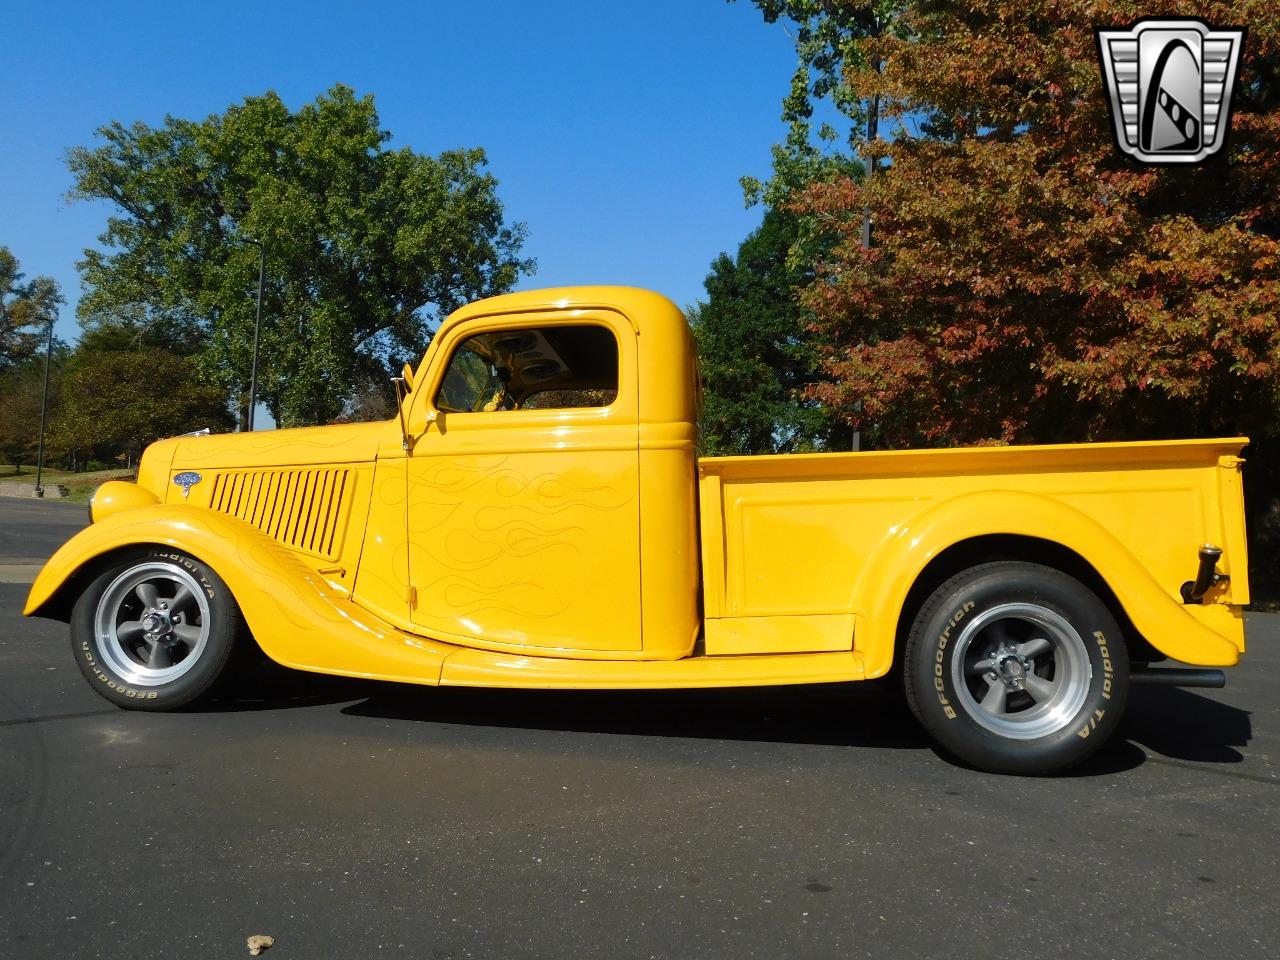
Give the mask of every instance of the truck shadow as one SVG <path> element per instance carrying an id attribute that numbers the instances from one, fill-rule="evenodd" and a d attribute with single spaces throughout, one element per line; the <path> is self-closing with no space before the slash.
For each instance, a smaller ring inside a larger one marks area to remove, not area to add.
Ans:
<path id="1" fill-rule="evenodd" d="M 439 688 L 308 674 L 263 663 L 214 700 L 194 709 L 204 712 L 272 711 L 341 704 L 343 714 L 400 721 L 533 730 L 830 745 L 857 745 L 893 748 L 927 748 L 930 742 L 915 723 L 903 699 L 874 683 L 678 690 L 544 690 Z"/>
<path id="2" fill-rule="evenodd" d="M 1124 738 L 1169 758 L 1188 761 L 1233 764 L 1245 759 L 1238 748 L 1248 746 L 1253 734 L 1249 712 L 1185 689 L 1162 687 L 1137 687 L 1132 689 L 1124 720 L 1117 737 Z"/>
<path id="3" fill-rule="evenodd" d="M 896 690 L 878 682 L 695 690 L 546 691 L 436 688 L 305 674 L 265 664 L 203 710 L 231 712 L 290 709 L 336 705 L 343 714 L 407 722 L 550 731 L 894 749 L 934 749 Z M 1132 690 L 1127 715 L 1117 735 L 1090 761 L 1065 775 L 1075 777 L 1112 775 L 1142 765 L 1148 752 L 1183 761 L 1228 764 L 1240 763 L 1253 732 L 1248 712 L 1188 690 L 1141 686 Z"/>
<path id="4" fill-rule="evenodd" d="M 904 701 L 867 684 L 829 684 L 813 686 L 692 690 L 545 691 L 439 689 L 427 697 L 386 693 L 343 708 L 347 714 L 402 720 L 555 731 L 714 740 L 916 749 L 927 749 L 931 743 L 915 723 Z"/>

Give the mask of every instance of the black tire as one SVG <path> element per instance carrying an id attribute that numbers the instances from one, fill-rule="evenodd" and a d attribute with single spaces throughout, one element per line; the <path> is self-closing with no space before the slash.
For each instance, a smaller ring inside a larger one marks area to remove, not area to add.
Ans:
<path id="1" fill-rule="evenodd" d="M 951 578 L 933 592 L 915 617 L 904 653 L 904 682 L 910 706 L 923 727 L 945 751 L 965 763 L 990 772 L 1041 775 L 1061 771 L 1090 757 L 1116 729 L 1124 710 L 1129 686 L 1129 664 L 1122 634 L 1105 604 L 1079 581 L 1055 569 L 1027 562 L 1001 561 L 978 565 Z"/>
<path id="2" fill-rule="evenodd" d="M 246 636 L 240 611 L 228 587 L 213 569 L 188 554 L 157 546 L 118 555 L 96 575 L 75 603 L 70 620 L 71 646 L 78 666 L 92 687 L 106 699 L 130 710 L 173 711 L 196 701 L 212 689 L 244 643 L 253 643 Z"/>

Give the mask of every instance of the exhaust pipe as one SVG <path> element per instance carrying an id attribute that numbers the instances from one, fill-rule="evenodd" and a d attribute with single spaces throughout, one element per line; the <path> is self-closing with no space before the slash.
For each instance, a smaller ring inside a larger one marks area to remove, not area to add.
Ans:
<path id="1" fill-rule="evenodd" d="M 1132 668 L 1130 678 L 1133 684 L 1221 689 L 1226 685 L 1225 671 L 1218 669 L 1176 668 L 1153 668 L 1148 666 Z"/>

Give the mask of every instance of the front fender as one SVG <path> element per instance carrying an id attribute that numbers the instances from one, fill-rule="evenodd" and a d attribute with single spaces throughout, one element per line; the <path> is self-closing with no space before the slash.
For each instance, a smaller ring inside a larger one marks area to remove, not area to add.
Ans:
<path id="1" fill-rule="evenodd" d="M 433 684 L 438 683 L 442 661 L 455 647 L 403 633 L 356 605 L 285 548 L 241 520 L 194 506 L 159 504 L 123 511 L 85 529 L 63 545 L 43 567 L 31 589 L 23 614 L 30 616 L 50 615 L 62 591 L 79 588 L 78 575 L 100 558 L 123 548 L 147 546 L 167 547 L 187 553 L 213 568 L 230 588 L 255 639 L 268 656 L 285 666 L 336 674 Z"/>
<path id="2" fill-rule="evenodd" d="M 949 547 L 979 536 L 1014 535 L 1054 542 L 1071 550 L 1090 563 L 1108 585 L 1139 632 L 1162 653 L 1176 660 L 1207 666 L 1230 666 L 1238 662 L 1241 646 L 1228 638 L 1241 632 L 1239 612 L 1223 605 L 1196 606 L 1194 613 L 1162 587 L 1124 544 L 1089 516 L 1055 498 L 1008 490 L 974 492 L 937 503 L 890 532 L 874 551 L 855 585 L 854 608 L 859 620 L 855 646 L 864 653 L 868 677 L 883 675 L 892 665 L 899 621 L 910 589 L 929 563 Z"/>

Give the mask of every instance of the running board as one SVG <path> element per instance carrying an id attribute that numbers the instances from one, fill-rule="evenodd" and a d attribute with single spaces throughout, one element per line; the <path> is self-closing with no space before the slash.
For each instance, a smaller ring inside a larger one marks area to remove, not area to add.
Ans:
<path id="1" fill-rule="evenodd" d="M 674 660 L 644 661 L 567 659 L 493 652 L 474 648 L 458 648 L 444 660 L 439 682 L 441 686 L 607 689 L 754 686 L 839 682 L 865 679 L 862 655 L 856 651 L 730 656 L 697 656 Z"/>

